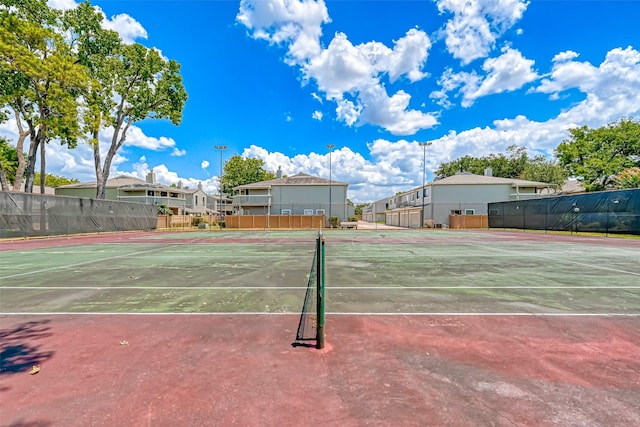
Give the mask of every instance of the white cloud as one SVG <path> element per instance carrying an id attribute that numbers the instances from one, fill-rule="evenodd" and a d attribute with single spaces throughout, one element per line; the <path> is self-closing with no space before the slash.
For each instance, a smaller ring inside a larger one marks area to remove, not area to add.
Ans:
<path id="1" fill-rule="evenodd" d="M 304 65 L 304 74 L 306 79 L 314 79 L 321 91 L 325 93 L 328 99 L 340 99 L 344 93 L 356 91 L 360 87 L 375 83 L 374 75 L 375 69 L 370 58 L 376 49 L 384 49 L 385 47 L 378 43 L 369 43 L 359 49 L 352 45 L 344 33 L 337 33 L 330 43 L 329 47 L 310 59 L 308 63 Z"/>
<path id="2" fill-rule="evenodd" d="M 155 151 L 160 151 L 169 148 L 175 147 L 175 140 L 164 136 L 158 137 L 147 136 L 138 126 L 132 125 L 127 132 L 127 137 L 124 146 L 130 146 L 142 148 Z M 106 142 L 110 143 L 114 130 L 113 128 L 105 128 L 100 134 L 100 140 Z"/>
<path id="3" fill-rule="evenodd" d="M 500 57 L 485 59 L 482 68 L 486 74 L 483 78 L 476 71 L 455 73 L 450 68 L 445 71 L 438 81 L 442 89 L 433 93 L 429 96 L 438 100 L 439 104 L 448 108 L 452 106 L 447 93 L 459 88 L 459 92 L 463 95 L 461 103 L 462 107 L 470 107 L 478 98 L 489 95 L 509 91 L 514 91 L 535 80 L 540 76 L 532 68 L 535 61 L 524 58 L 519 51 L 511 48 L 504 48 Z"/>
<path id="4" fill-rule="evenodd" d="M 208 161 L 204 160 L 201 163 L 201 168 L 203 169 L 207 169 L 209 167 L 210 163 Z"/>
<path id="5" fill-rule="evenodd" d="M 75 8 L 77 5 L 75 1 L 76 0 L 48 0 L 47 5 L 52 8 L 60 10 L 66 10 Z"/>
<path id="6" fill-rule="evenodd" d="M 553 62 L 562 62 L 574 59 L 578 57 L 579 55 L 578 53 L 568 50 L 570 51 L 566 51 L 556 54 L 552 59 Z"/>
<path id="7" fill-rule="evenodd" d="M 475 59 L 487 56 L 490 50 L 494 48 L 496 40 L 517 22 L 521 18 L 529 3 L 527 0 L 436 0 L 438 8 L 441 13 L 449 12 L 453 14 L 453 18 L 448 21 L 443 31 L 447 48 L 454 57 L 460 59 L 463 64 L 467 64 Z"/>
<path id="8" fill-rule="evenodd" d="M 320 111 L 314 111 L 312 114 L 312 118 L 315 120 L 322 121 L 323 115 L 324 114 Z"/>
<path id="9" fill-rule="evenodd" d="M 539 77 L 532 68 L 535 61 L 524 58 L 519 50 L 509 48 L 502 49 L 503 54 L 496 58 L 490 58 L 485 61 L 482 68 L 487 74 L 479 87 L 473 94 L 471 99 L 475 99 L 484 96 L 519 89 L 525 84 L 535 80 Z"/>
<path id="10" fill-rule="evenodd" d="M 171 156 L 176 157 L 180 157 L 185 156 L 187 152 L 183 149 L 181 150 L 176 147 L 174 147 L 173 152 L 172 150 Z"/>
<path id="11" fill-rule="evenodd" d="M 354 125 L 357 121 L 362 111 L 362 107 L 358 105 L 355 105 L 351 100 L 342 99 L 337 101 L 336 113 L 338 120 L 344 121 L 348 126 Z"/>
<path id="12" fill-rule="evenodd" d="M 415 28 L 408 30 L 404 36 L 394 41 L 393 49 L 375 41 L 353 45 L 344 33 L 336 33 L 326 49 L 320 45 L 323 24 L 330 22 L 325 4 L 322 0 L 315 2 L 302 2 L 295 0 L 243 0 L 236 19 L 248 29 L 252 37 L 284 45 L 287 49 L 287 64 L 300 68 L 303 83 L 314 82 L 326 99 L 336 103 L 336 118 L 349 126 L 369 124 L 381 127 L 393 134 L 404 135 L 434 126 L 437 122 L 433 114 L 410 109 L 409 104 L 410 95 L 402 91 L 389 95 L 380 80 L 386 75 L 391 83 L 405 76 L 409 82 L 417 82 L 429 75 L 423 70 L 432 43 L 425 32 Z M 319 95 L 315 92 L 311 95 L 320 100 Z"/>
<path id="13" fill-rule="evenodd" d="M 640 51 L 628 46 L 626 49 L 616 48 L 608 52 L 603 62 L 597 67 L 587 62 L 579 62 L 571 59 L 577 58 L 577 54 L 555 55 L 557 59 L 548 78 L 543 79 L 535 91 L 550 94 L 556 98 L 559 92 L 575 88 L 586 94 L 586 99 L 582 102 L 563 114 L 569 116 L 574 112 L 578 112 L 583 116 L 574 118 L 578 123 L 594 121 L 604 123 L 617 120 L 620 116 L 632 116 L 640 111 L 640 55 Z"/>
<path id="14" fill-rule="evenodd" d="M 393 82 L 405 74 L 411 82 L 419 81 L 428 75 L 422 71 L 427 59 L 428 52 L 431 47 L 431 42 L 427 34 L 422 31 L 415 29 L 410 29 L 405 36 L 395 42 L 394 48 L 388 57 L 388 63 L 387 68 L 389 75 L 390 81 Z"/>
<path id="15" fill-rule="evenodd" d="M 411 96 L 402 89 L 389 98 L 382 86 L 377 85 L 361 92 L 360 96 L 364 107 L 360 115 L 360 119 L 364 122 L 377 124 L 391 133 L 395 135 L 411 135 L 422 129 L 429 128 L 435 126 L 438 122 L 434 115 L 414 110 L 408 108 Z"/>
<path id="16" fill-rule="evenodd" d="M 465 106 L 471 105 L 465 99 L 467 94 L 476 90 L 481 84 L 482 79 L 475 71 L 469 72 L 461 72 L 457 73 L 453 71 L 454 70 L 450 68 L 445 70 L 438 81 L 438 83 L 441 87 L 441 90 L 432 92 L 429 97 L 437 100 L 438 104 L 446 108 L 450 108 L 453 104 L 449 100 L 448 92 L 452 92 L 461 87 L 460 91 L 463 95 L 462 105 Z"/>
<path id="17" fill-rule="evenodd" d="M 241 0 L 239 11 L 236 19 L 248 28 L 252 37 L 266 40 L 273 44 L 283 43 L 288 45 L 288 53 L 290 61 L 297 62 L 316 55 L 320 50 L 319 39 L 322 33 L 322 24 L 330 22 L 327 9 L 323 0 L 315 1 L 283 0 L 272 1 L 256 0 Z"/>
<path id="18" fill-rule="evenodd" d="M 123 42 L 127 44 L 134 44 L 137 38 L 147 39 L 147 32 L 141 24 L 129 15 L 125 14 L 119 14 L 107 19 L 106 17 L 102 24 L 103 28 L 115 31 L 119 34 Z M 99 7 L 96 8 L 101 11 Z"/>

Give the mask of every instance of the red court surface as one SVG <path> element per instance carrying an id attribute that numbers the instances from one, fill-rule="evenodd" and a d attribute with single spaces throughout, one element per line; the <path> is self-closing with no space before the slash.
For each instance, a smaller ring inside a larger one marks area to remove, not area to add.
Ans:
<path id="1" fill-rule="evenodd" d="M 299 318 L 294 315 L 24 315 L 0 317 L 2 364 L 0 375 L 0 426 L 73 426 L 543 426 L 640 426 L 640 321 L 639 317 L 442 315 L 396 316 L 336 315 L 326 317 L 327 347 L 322 350 L 291 346 Z M 34 364 L 41 365 L 38 375 L 28 374 Z"/>

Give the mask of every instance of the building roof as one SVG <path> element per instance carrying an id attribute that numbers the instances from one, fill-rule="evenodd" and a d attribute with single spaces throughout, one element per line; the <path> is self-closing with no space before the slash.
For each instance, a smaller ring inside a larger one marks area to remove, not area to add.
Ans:
<path id="1" fill-rule="evenodd" d="M 34 182 L 32 190 L 32 194 L 42 194 L 41 189 L 39 182 Z M 44 189 L 44 194 L 47 195 L 54 195 L 55 193 L 55 187 L 51 187 L 45 186 Z M 22 185 L 21 183 L 19 192 L 24 193 L 25 191 L 25 182 L 23 179 Z"/>
<path id="2" fill-rule="evenodd" d="M 303 173 L 299 173 L 292 176 L 259 182 L 237 186 L 233 189 L 259 189 L 268 188 L 274 186 L 286 186 L 309 185 L 324 185 L 347 186 L 347 183 L 317 177 Z"/>
<path id="3" fill-rule="evenodd" d="M 506 178 L 472 174 L 473 173 L 464 172 L 431 182 L 431 185 L 435 186 L 440 185 L 490 185 L 509 184 L 513 187 L 531 187 L 540 188 L 555 187 L 555 184 L 510 178 Z"/>
<path id="4" fill-rule="evenodd" d="M 144 180 L 138 178 L 127 176 L 119 176 L 112 179 L 108 179 L 105 188 L 119 188 L 124 190 L 131 189 L 163 189 L 177 193 L 184 193 L 186 190 L 155 183 L 149 183 Z M 93 181 L 76 184 L 72 184 L 58 187 L 61 188 L 74 188 L 78 189 L 85 188 L 95 189 L 97 186 L 97 181 Z"/>

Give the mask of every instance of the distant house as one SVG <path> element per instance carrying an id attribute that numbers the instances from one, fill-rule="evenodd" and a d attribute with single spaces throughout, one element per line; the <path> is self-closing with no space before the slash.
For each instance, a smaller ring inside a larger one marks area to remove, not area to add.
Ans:
<path id="1" fill-rule="evenodd" d="M 348 184 L 341 182 L 313 176 L 301 173 L 288 177 L 282 177 L 279 170 L 276 179 L 238 186 L 233 189 L 235 194 L 232 198 L 233 211 L 235 215 L 315 215 L 336 216 L 345 221 L 354 211 L 353 206 L 348 206 L 347 197 L 347 190 Z"/>
<path id="2" fill-rule="evenodd" d="M 386 212 L 388 208 L 388 197 L 369 204 L 362 209 L 362 220 L 369 222 L 384 223 L 386 216 Z"/>
<path id="3" fill-rule="evenodd" d="M 156 183 L 154 171 L 150 171 L 147 177 L 146 181 L 138 178 L 122 176 L 107 180 L 105 191 L 105 199 L 135 202 L 157 205 L 164 204 L 177 215 L 182 215 L 186 213 L 187 204 L 186 191 L 181 188 L 171 187 Z M 91 182 L 61 186 L 55 189 L 55 195 L 61 195 L 88 198 L 96 198 L 97 181 Z"/>
<path id="4" fill-rule="evenodd" d="M 217 213 L 216 212 L 214 199 L 214 206 L 210 207 L 208 205 L 208 195 L 204 192 L 201 182 L 196 189 L 184 188 L 185 202 L 185 214 L 204 215 Z M 182 188 L 182 183 L 178 182 L 178 188 Z"/>
<path id="5" fill-rule="evenodd" d="M 414 228 L 419 228 L 422 220 L 432 222 L 435 226 L 449 226 L 449 215 L 488 215 L 488 202 L 494 202 L 535 198 L 555 192 L 555 185 L 547 183 L 508 178 L 493 177 L 488 170 L 486 175 L 477 175 L 464 172 L 442 179 L 434 181 L 424 187 L 418 187 L 412 190 L 392 196 L 388 200 L 388 210 L 386 214 L 386 224 Z"/>

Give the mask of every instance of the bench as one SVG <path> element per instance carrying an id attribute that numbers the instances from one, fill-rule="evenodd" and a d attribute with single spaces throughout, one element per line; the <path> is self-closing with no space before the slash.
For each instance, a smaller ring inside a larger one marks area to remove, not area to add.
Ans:
<path id="1" fill-rule="evenodd" d="M 345 228 L 349 229 L 353 228 L 357 229 L 358 223 L 357 221 L 342 221 L 340 222 L 340 226 L 343 230 Z"/>

